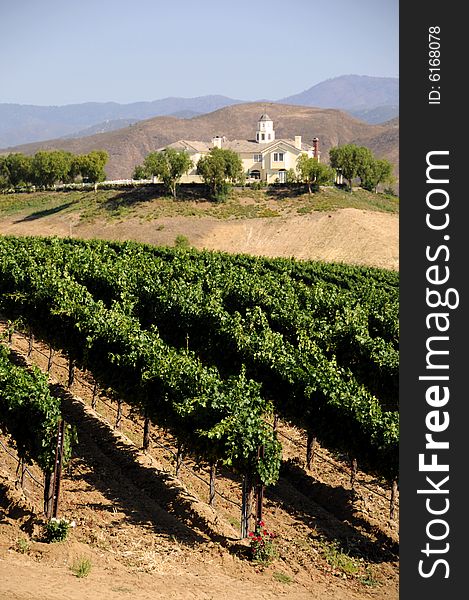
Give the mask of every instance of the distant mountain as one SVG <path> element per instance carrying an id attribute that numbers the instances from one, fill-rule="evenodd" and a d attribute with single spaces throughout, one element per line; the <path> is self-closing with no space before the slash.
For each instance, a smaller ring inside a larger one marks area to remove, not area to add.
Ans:
<path id="1" fill-rule="evenodd" d="M 399 116 L 399 105 L 386 105 L 384 106 L 379 106 L 372 108 L 347 110 L 348 113 L 357 118 L 371 124 L 375 124 L 384 123 Z"/>
<path id="2" fill-rule="evenodd" d="M 11 104 L 0 104 L 0 148 L 31 142 L 66 136 L 79 133 L 94 126 L 101 127 L 103 123 L 121 120 L 134 122 L 161 115 L 178 114 L 184 114 L 183 118 L 213 111 L 243 101 L 218 95 L 209 95 L 192 98 L 184 98 L 170 97 L 150 102 L 139 102 L 128 104 L 120 104 L 112 102 L 104 103 L 92 103 L 74 104 L 62 106 L 42 106 Z"/>
<path id="3" fill-rule="evenodd" d="M 106 120 L 106 121 L 81 130 L 68 135 L 62 136 L 64 139 L 77 138 L 113 131 L 127 127 L 134 124 L 134 123 L 138 122 L 138 119 L 118 119 L 114 120 Z"/>
<path id="4" fill-rule="evenodd" d="M 140 164 L 148 153 L 180 139 L 209 141 L 215 135 L 225 136 L 229 139 L 254 139 L 257 121 L 265 110 L 273 120 L 277 138 L 291 138 L 300 134 L 305 142 L 311 142 L 314 136 L 319 138 L 322 155 L 326 161 L 328 150 L 333 146 L 356 141 L 373 148 L 379 157 L 388 157 L 397 168 L 398 154 L 398 120 L 384 125 L 371 125 L 358 120 L 339 110 L 305 107 L 262 102 L 237 104 L 189 119 L 179 119 L 168 116 L 158 117 L 136 123 L 126 128 L 75 139 L 61 139 L 19 146 L 10 150 L 32 154 L 40 149 L 62 149 L 77 153 L 86 153 L 94 149 L 106 149 L 111 156 L 106 169 L 107 176 L 113 179 L 130 177 L 136 164 Z"/>
<path id="5" fill-rule="evenodd" d="M 330 108 L 349 109 L 363 109 L 380 106 L 398 104 L 399 90 L 399 80 L 395 78 L 374 77 L 355 75 L 345 75 L 324 81 L 298 94 L 281 99 L 279 103 Z"/>
<path id="6" fill-rule="evenodd" d="M 382 123 L 398 115 L 399 91 L 399 78 L 374 77 L 355 75 L 345 75 L 324 81 L 300 93 L 282 99 L 277 102 L 306 106 L 336 108 L 344 110 L 357 117 L 369 123 Z"/>
<path id="7" fill-rule="evenodd" d="M 245 101 L 218 95 L 210 95 L 192 98 L 170 97 L 149 102 L 139 102 L 127 104 L 119 104 L 114 102 L 73 104 L 64 106 L 42 106 L 11 104 L 0 104 L 0 148 L 32 142 L 63 137 L 80 137 L 114 130 L 136 122 L 158 116 L 174 116 L 181 119 L 190 119 L 231 105 L 244 103 Z M 353 75 L 344 75 L 320 83 L 301 93 L 276 101 L 281 104 L 328 108 L 339 108 L 366 122 L 376 124 L 390 119 L 398 114 L 398 100 L 399 80 L 395 78 L 382 78 Z M 269 103 L 269 100 L 259 100 L 259 103 Z"/>

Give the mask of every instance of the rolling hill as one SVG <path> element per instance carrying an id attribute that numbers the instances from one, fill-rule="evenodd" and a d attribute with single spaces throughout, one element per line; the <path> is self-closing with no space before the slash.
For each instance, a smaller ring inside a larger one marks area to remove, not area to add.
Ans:
<path id="1" fill-rule="evenodd" d="M 284 98 L 278 102 L 298 105 L 322 107 L 337 108 L 349 110 L 354 109 L 369 109 L 373 107 L 380 107 L 390 105 L 398 106 L 399 92 L 399 82 L 398 78 L 378 77 L 372 77 L 361 75 L 344 75 L 339 77 L 328 79 L 300 93 Z"/>
<path id="2" fill-rule="evenodd" d="M 301 135 L 306 143 L 316 136 L 320 139 L 321 150 L 325 159 L 330 148 L 340 144 L 355 142 L 368 146 L 380 157 L 389 158 L 397 168 L 398 156 L 398 127 L 397 120 L 381 125 L 371 125 L 358 120 L 339 110 L 306 107 L 273 103 L 244 103 L 226 107 L 210 113 L 187 119 L 166 116 L 140 121 L 128 127 L 95 135 L 72 139 L 58 139 L 19 146 L 7 150 L 32 154 L 40 149 L 62 149 L 77 153 L 85 153 L 95 149 L 103 149 L 109 152 L 110 158 L 106 170 L 108 178 L 113 179 L 131 177 L 135 165 L 142 162 L 146 154 L 179 139 L 208 141 L 215 135 L 225 136 L 229 139 L 252 139 L 255 132 L 257 120 L 262 113 L 267 111 L 273 120 L 277 138 L 291 138 L 296 135 Z"/>

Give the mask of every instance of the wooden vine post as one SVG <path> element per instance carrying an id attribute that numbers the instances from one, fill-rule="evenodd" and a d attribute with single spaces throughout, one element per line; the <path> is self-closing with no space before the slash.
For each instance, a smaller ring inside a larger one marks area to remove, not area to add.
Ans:
<path id="1" fill-rule="evenodd" d="M 55 455 L 53 471 L 45 473 L 44 492 L 44 512 L 47 518 L 57 517 L 59 500 L 62 469 L 64 444 L 65 426 L 65 422 L 61 419 L 58 424 Z"/>
<path id="2" fill-rule="evenodd" d="M 31 354 L 33 349 L 34 335 L 32 329 L 30 329 L 29 332 L 28 345 L 28 349 L 27 356 L 29 357 Z"/>
<path id="3" fill-rule="evenodd" d="M 395 520 L 395 508 L 397 497 L 398 487 L 398 483 L 396 479 L 394 479 L 392 483 L 391 491 L 390 508 L 390 520 L 393 521 Z"/>
<path id="4" fill-rule="evenodd" d="M 242 487 L 242 496 L 241 519 L 241 539 L 248 537 L 250 520 L 252 509 L 252 493 L 253 491 L 252 478 L 250 474 L 246 474 L 243 478 Z"/>
<path id="5" fill-rule="evenodd" d="M 119 429 L 121 424 L 122 418 L 122 413 L 123 401 L 119 398 L 117 401 L 117 411 L 115 425 L 115 429 Z"/>
<path id="6" fill-rule="evenodd" d="M 148 451 L 150 444 L 150 420 L 149 418 L 146 414 L 144 420 L 143 438 L 142 447 L 144 451 Z"/>
<path id="7" fill-rule="evenodd" d="M 47 372 L 49 373 L 51 369 L 53 361 L 54 351 L 52 346 L 49 346 L 49 353 L 47 367 Z"/>
<path id="8" fill-rule="evenodd" d="M 61 480 L 63 457 L 64 444 L 65 426 L 65 421 L 60 419 L 58 426 L 56 450 L 53 479 L 52 513 L 51 516 L 56 518 L 58 513 L 58 505 L 60 493 Z"/>
<path id="9" fill-rule="evenodd" d="M 263 506 L 264 486 L 259 476 L 258 475 L 258 479 L 256 487 L 256 525 L 261 521 L 263 521 Z M 264 458 L 264 446 L 262 445 L 258 447 L 258 453 L 257 455 L 258 461 Z"/>
<path id="10" fill-rule="evenodd" d="M 308 433 L 307 441 L 306 454 L 306 466 L 307 470 L 311 470 L 314 461 L 315 451 L 317 439 L 312 433 Z"/>
<path id="11" fill-rule="evenodd" d="M 352 504 L 355 500 L 356 495 L 355 492 L 355 487 L 358 468 L 357 460 L 358 459 L 354 458 L 351 461 L 351 471 L 350 482 L 352 493 Z"/>
<path id="12" fill-rule="evenodd" d="M 356 479 L 358 467 L 356 458 L 351 459 L 351 469 L 350 484 L 353 491 L 355 488 Z"/>
<path id="13" fill-rule="evenodd" d="M 74 364 L 74 360 L 70 357 L 69 356 L 68 365 L 68 377 L 67 386 L 69 390 L 73 385 L 75 376 Z"/>
<path id="14" fill-rule="evenodd" d="M 178 477 L 180 473 L 180 469 L 182 465 L 183 455 L 183 444 L 180 442 L 178 442 L 177 449 L 176 459 L 175 472 L 175 476 Z"/>
<path id="15" fill-rule="evenodd" d="M 216 491 L 215 487 L 216 475 L 216 462 L 210 465 L 210 475 L 209 498 L 209 505 L 213 507 L 215 504 Z"/>
<path id="16" fill-rule="evenodd" d="M 49 518 L 51 517 L 52 509 L 53 487 L 53 478 L 52 473 L 46 471 L 44 479 L 44 488 L 43 507 L 43 511 L 46 517 Z"/>
<path id="17" fill-rule="evenodd" d="M 94 410 L 96 410 L 97 397 L 97 393 L 98 385 L 96 381 L 95 382 L 93 388 L 92 395 L 91 408 Z"/>

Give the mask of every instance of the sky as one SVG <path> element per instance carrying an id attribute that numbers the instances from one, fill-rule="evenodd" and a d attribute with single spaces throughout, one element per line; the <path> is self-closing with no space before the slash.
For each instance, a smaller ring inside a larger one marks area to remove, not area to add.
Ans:
<path id="1" fill-rule="evenodd" d="M 302 91 L 326 79 L 346 74 L 398 77 L 398 0 L 271 0 L 264 2 L 243 0 L 0 0 L 0 103 L 60 105 L 92 101 L 99 102 L 113 101 L 123 103 L 153 100 L 171 96 L 190 97 L 219 94 L 242 100 L 279 99 Z"/>

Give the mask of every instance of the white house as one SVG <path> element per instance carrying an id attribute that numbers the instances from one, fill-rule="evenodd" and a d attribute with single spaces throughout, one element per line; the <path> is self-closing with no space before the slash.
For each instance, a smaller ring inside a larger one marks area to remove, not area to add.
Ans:
<path id="1" fill-rule="evenodd" d="M 268 183 L 278 182 L 282 183 L 286 181 L 286 174 L 289 169 L 295 169 L 298 156 L 305 153 L 310 157 L 315 157 L 320 160 L 319 142 L 318 138 L 314 138 L 311 145 L 303 142 L 301 136 L 297 136 L 293 139 L 276 139 L 272 119 L 266 114 L 262 114 L 258 121 L 255 140 L 228 140 L 223 136 L 215 136 L 210 143 L 199 141 L 180 140 L 167 146 L 180 150 L 186 150 L 191 157 L 194 167 L 180 181 L 185 182 L 197 182 L 202 180 L 196 173 L 196 166 L 199 159 L 210 152 L 211 148 L 216 147 L 230 149 L 238 153 L 242 161 L 245 172 L 248 178 L 262 180 Z M 160 147 L 159 151 L 165 149 Z"/>

